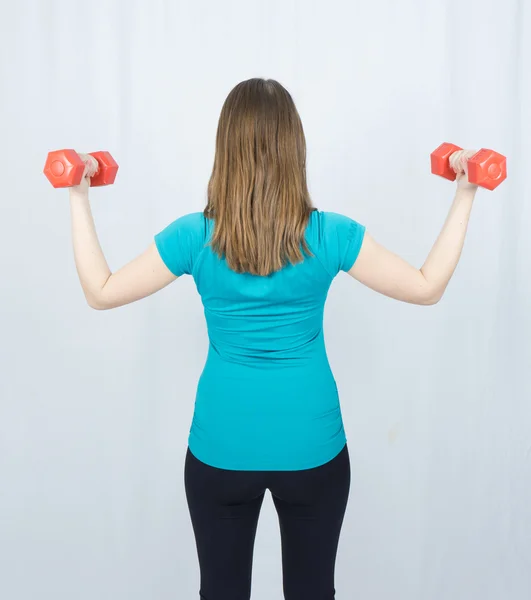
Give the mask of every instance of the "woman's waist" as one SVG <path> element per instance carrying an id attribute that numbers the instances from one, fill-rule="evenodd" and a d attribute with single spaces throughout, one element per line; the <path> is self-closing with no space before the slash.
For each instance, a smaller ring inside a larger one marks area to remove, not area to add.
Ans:
<path id="1" fill-rule="evenodd" d="M 239 334 L 221 337 L 213 334 L 209 330 L 209 341 L 208 362 L 229 370 L 238 369 L 242 367 L 253 370 L 281 372 L 300 369 L 313 365 L 327 365 L 328 363 L 322 331 L 318 330 L 314 336 L 303 336 L 299 339 L 292 336 L 282 336 L 272 339 L 260 337 L 252 337 Z"/>
<path id="2" fill-rule="evenodd" d="M 216 364 L 209 360 L 206 364 L 200 377 L 197 388 L 197 396 L 230 396 L 262 398 L 269 401 L 275 398 L 280 402 L 285 398 L 304 398 L 309 402 L 314 398 L 330 398 L 337 399 L 337 387 L 332 371 L 327 363 L 296 368 L 273 370 L 264 370 L 252 367 L 236 366 L 229 363 L 224 365 Z"/>
<path id="3" fill-rule="evenodd" d="M 260 371 L 245 369 L 234 370 L 230 369 L 219 370 L 207 364 L 198 383 L 196 398 L 196 409 L 214 415 L 218 414 L 231 415 L 235 418 L 246 417 L 272 419 L 279 417 L 313 420 L 336 411 L 340 405 L 336 383 L 329 367 L 320 369 L 282 371 L 278 373 L 269 371 L 265 373 Z"/>
<path id="4" fill-rule="evenodd" d="M 261 443 L 267 440 L 286 439 L 298 440 L 303 444 L 318 444 L 336 435 L 343 428 L 340 404 L 334 397 L 325 398 L 321 397 L 318 401 L 304 402 L 302 398 L 284 397 L 270 397 L 268 402 L 265 398 L 253 396 L 246 398 L 236 395 L 224 397 L 218 395 L 216 398 L 198 396 L 195 406 L 192 426 L 209 439 L 224 440 L 238 438 L 239 442 L 245 440 L 249 444 Z"/>
<path id="5" fill-rule="evenodd" d="M 316 346 L 312 351 L 296 353 L 286 353 L 274 351 L 261 351 L 249 349 L 245 352 L 236 353 L 227 348 L 220 348 L 210 343 L 207 359 L 203 371 L 204 376 L 224 377 L 228 379 L 253 380 L 290 380 L 308 378 L 333 378 L 325 348 Z"/>

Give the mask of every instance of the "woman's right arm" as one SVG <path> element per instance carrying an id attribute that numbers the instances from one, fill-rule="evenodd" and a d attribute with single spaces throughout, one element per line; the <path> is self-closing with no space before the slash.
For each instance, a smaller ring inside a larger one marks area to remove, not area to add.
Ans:
<path id="1" fill-rule="evenodd" d="M 366 232 L 358 258 L 349 272 L 351 276 L 370 288 L 389 297 L 409 303 L 423 305 L 434 305 L 441 299 L 456 268 L 461 254 L 477 187 L 469 183 L 466 168 L 466 161 L 473 151 L 456 153 L 452 163 L 458 175 L 458 185 L 454 200 L 445 223 L 439 236 L 421 269 L 417 269 L 379 244 Z"/>
<path id="2" fill-rule="evenodd" d="M 89 306 L 98 310 L 104 310 L 119 307 L 139 300 L 157 292 L 175 280 L 176 276 L 168 270 L 153 242 L 146 250 L 115 273 L 110 270 L 100 245 L 96 231 L 89 202 L 90 176 L 94 174 L 96 167 L 94 160 L 87 155 L 80 155 L 86 163 L 85 173 L 80 184 L 69 189 L 70 195 L 72 234 L 75 262 L 80 282 Z"/>

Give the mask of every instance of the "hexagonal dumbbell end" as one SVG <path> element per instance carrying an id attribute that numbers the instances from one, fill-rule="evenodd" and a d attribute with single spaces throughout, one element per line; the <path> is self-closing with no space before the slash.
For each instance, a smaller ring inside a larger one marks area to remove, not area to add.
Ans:
<path id="1" fill-rule="evenodd" d="M 44 174 L 55 188 L 71 187 L 80 183 L 82 178 L 85 166 L 78 154 L 73 149 L 64 149 L 51 152 L 48 154 L 44 169 Z"/>
<path id="2" fill-rule="evenodd" d="M 455 182 L 456 176 L 456 172 L 451 168 L 449 159 L 452 154 L 457 151 L 462 150 L 462 148 L 450 143 L 443 143 L 434 151 L 430 154 L 431 162 L 431 172 L 435 174 Z"/>
<path id="3" fill-rule="evenodd" d="M 489 190 L 493 190 L 507 178 L 506 157 L 492 150 L 484 148 L 480 150 L 468 160 L 468 176 L 470 182 Z"/>
<path id="4" fill-rule="evenodd" d="M 97 152 L 89 153 L 98 161 L 98 170 L 92 177 L 90 183 L 91 187 L 109 185 L 114 183 L 119 166 L 108 151 L 99 151 Z"/>

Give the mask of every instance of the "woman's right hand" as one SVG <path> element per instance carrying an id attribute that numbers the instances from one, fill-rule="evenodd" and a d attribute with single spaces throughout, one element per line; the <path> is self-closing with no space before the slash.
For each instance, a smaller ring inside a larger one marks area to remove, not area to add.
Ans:
<path id="1" fill-rule="evenodd" d="M 453 153 L 450 157 L 450 165 L 457 175 L 456 181 L 458 189 L 464 189 L 477 190 L 477 185 L 469 182 L 468 177 L 468 160 L 477 152 L 474 150 L 461 150 Z"/>
<path id="2" fill-rule="evenodd" d="M 88 192 L 90 185 L 90 178 L 97 172 L 98 168 L 98 164 L 95 158 L 89 154 L 85 154 L 79 153 L 81 160 L 85 163 L 85 167 L 82 179 L 80 183 L 70 188 L 71 193 L 84 195 L 88 194 Z"/>

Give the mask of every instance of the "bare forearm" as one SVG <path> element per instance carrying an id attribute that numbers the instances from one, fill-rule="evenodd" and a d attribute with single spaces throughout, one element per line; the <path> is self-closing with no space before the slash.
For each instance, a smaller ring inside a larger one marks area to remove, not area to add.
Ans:
<path id="1" fill-rule="evenodd" d="M 99 296 L 109 278 L 111 273 L 101 248 L 96 232 L 89 201 L 88 193 L 74 191 L 70 190 L 70 197 L 72 236 L 75 262 L 80 282 L 88 302 L 91 306 L 96 304 Z"/>
<path id="2" fill-rule="evenodd" d="M 477 189 L 462 189 L 458 188 L 455 195 L 454 200 L 445 223 L 440 234 L 423 266 L 421 271 L 426 280 L 433 295 L 438 299 L 442 296 L 458 264 L 463 247 L 475 195 Z"/>

